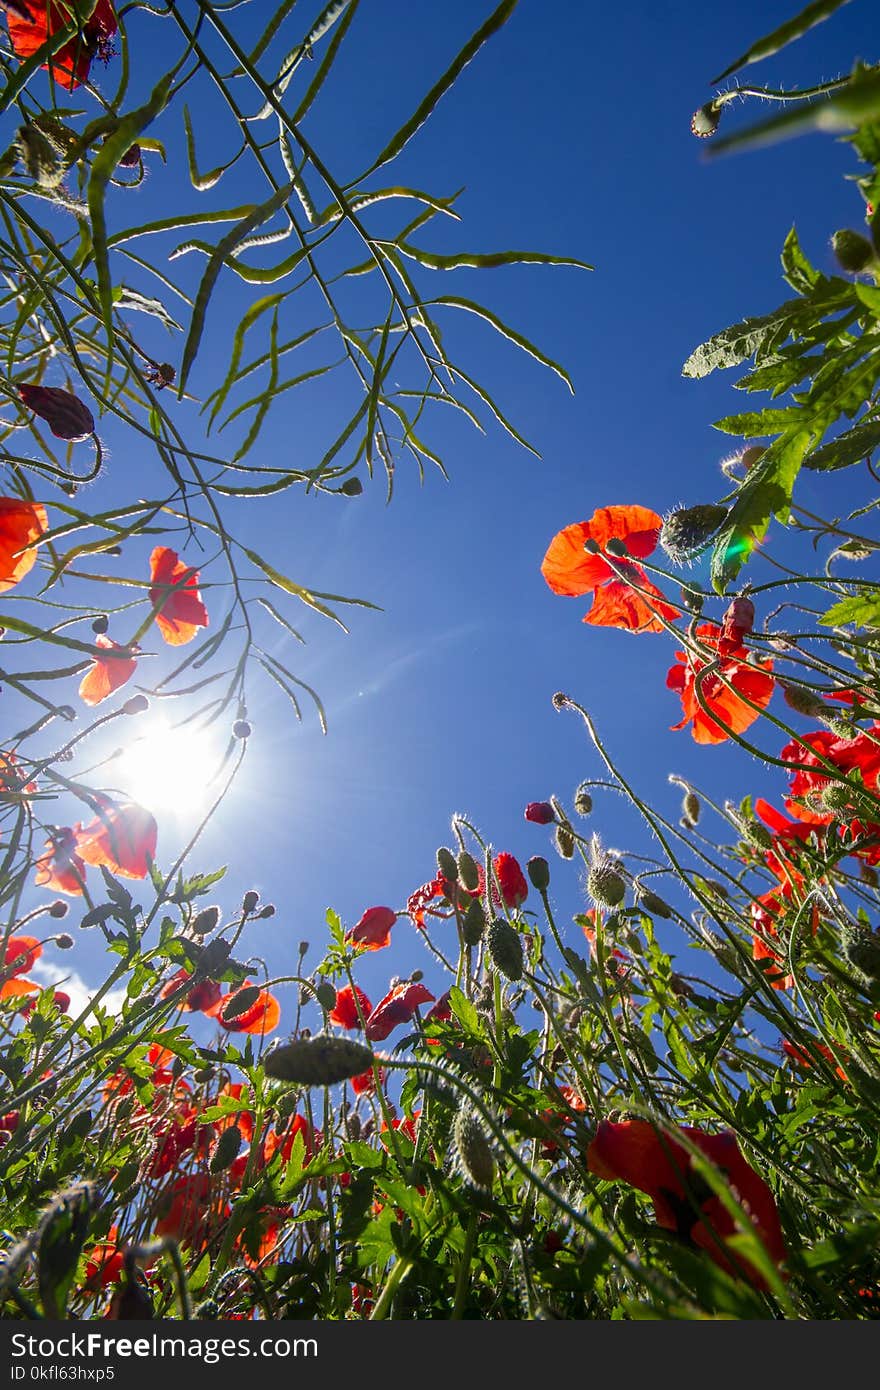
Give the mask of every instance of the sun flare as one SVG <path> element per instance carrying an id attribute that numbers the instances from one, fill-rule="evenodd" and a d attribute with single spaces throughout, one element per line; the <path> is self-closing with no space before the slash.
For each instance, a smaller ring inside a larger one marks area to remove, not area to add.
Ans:
<path id="1" fill-rule="evenodd" d="M 219 786 L 217 779 L 221 763 L 221 750 L 217 741 L 211 734 L 195 729 L 172 728 L 162 722 L 146 730 L 119 756 L 118 769 L 119 783 L 132 799 L 150 810 L 188 814 L 206 807 Z"/>

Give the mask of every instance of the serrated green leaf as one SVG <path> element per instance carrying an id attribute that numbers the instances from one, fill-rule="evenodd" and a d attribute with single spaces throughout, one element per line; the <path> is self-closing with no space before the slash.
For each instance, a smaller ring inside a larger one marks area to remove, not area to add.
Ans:
<path id="1" fill-rule="evenodd" d="M 807 454 L 804 460 L 804 467 L 816 471 L 831 471 L 853 465 L 862 461 L 880 447 L 880 420 L 861 422 L 841 435 Z"/>
<path id="2" fill-rule="evenodd" d="M 824 626 L 840 627 L 851 624 L 859 628 L 880 628 L 880 594 L 869 591 L 841 599 L 824 613 L 818 621 Z"/>

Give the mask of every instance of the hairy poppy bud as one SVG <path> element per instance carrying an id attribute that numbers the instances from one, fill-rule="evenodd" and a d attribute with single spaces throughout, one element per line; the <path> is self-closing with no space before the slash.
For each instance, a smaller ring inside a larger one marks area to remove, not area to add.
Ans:
<path id="1" fill-rule="evenodd" d="M 64 166 L 55 147 L 43 132 L 35 124 L 29 123 L 19 128 L 18 142 L 22 160 L 29 175 L 43 188 L 54 189 L 58 187 L 64 176 Z"/>
<path id="2" fill-rule="evenodd" d="M 495 1158 L 487 1136 L 477 1116 L 471 1112 L 463 1109 L 458 1111 L 453 1126 L 452 1137 L 456 1161 L 464 1177 L 474 1186 L 483 1190 L 491 1189 L 495 1172 Z"/>
<path id="3" fill-rule="evenodd" d="M 575 837 L 570 827 L 561 823 L 557 828 L 555 834 L 555 843 L 557 851 L 563 859 L 572 859 L 575 849 Z"/>
<path id="4" fill-rule="evenodd" d="M 833 250 L 839 266 L 848 273 L 858 274 L 869 268 L 875 259 L 875 249 L 871 242 L 860 233 L 849 229 L 843 229 L 834 233 L 831 240 Z"/>
<path id="5" fill-rule="evenodd" d="M 236 720 L 232 727 L 232 731 L 233 737 L 243 740 L 249 738 L 252 732 L 252 728 L 250 724 L 247 720 Z"/>
<path id="6" fill-rule="evenodd" d="M 374 1055 L 370 1048 L 351 1039 L 332 1036 L 319 1036 L 312 1038 L 300 1038 L 276 1048 L 264 1055 L 262 1064 L 267 1075 L 273 1079 L 303 1085 L 329 1085 L 361 1075 L 372 1068 Z"/>
<path id="7" fill-rule="evenodd" d="M 473 892 L 478 889 L 480 880 L 478 866 L 472 856 L 467 851 L 463 850 L 459 854 L 457 860 L 457 876 L 464 888 L 469 892 Z"/>
<path id="8" fill-rule="evenodd" d="M 268 919 L 272 917 L 276 914 L 276 908 L 274 904 L 266 904 L 257 914 L 257 919 Z"/>
<path id="9" fill-rule="evenodd" d="M 337 1002 L 337 992 L 334 986 L 330 982 L 325 980 L 318 984 L 315 991 L 316 997 L 321 1007 L 327 1011 L 333 1010 Z M 368 1008 L 367 1012 L 371 1012 Z"/>
<path id="10" fill-rule="evenodd" d="M 654 916 L 666 919 L 671 917 L 672 911 L 668 904 L 661 897 L 649 890 L 639 892 L 638 905 L 646 912 Z"/>
<path id="11" fill-rule="evenodd" d="M 56 899 L 49 907 L 48 912 L 51 917 L 56 919 L 60 919 L 66 916 L 69 909 L 68 903 L 60 899 Z"/>
<path id="12" fill-rule="evenodd" d="M 133 143 L 129 148 L 118 160 L 118 167 L 123 168 L 131 168 L 136 167 L 140 164 L 142 157 L 142 152 L 139 144 Z"/>
<path id="13" fill-rule="evenodd" d="M 574 808 L 578 815 L 585 817 L 591 814 L 593 807 L 593 800 L 591 795 L 587 789 L 579 786 L 574 798 Z"/>
<path id="14" fill-rule="evenodd" d="M 709 138 L 716 133 L 720 120 L 723 103 L 714 98 L 696 110 L 691 117 L 690 126 L 692 134 L 700 138 Z"/>
<path id="15" fill-rule="evenodd" d="M 58 949 L 65 950 L 73 949 L 74 943 L 73 937 L 67 933 L 60 933 L 55 938 L 55 943 Z"/>
<path id="16" fill-rule="evenodd" d="M 451 883 L 455 883 L 458 879 L 459 873 L 458 865 L 455 857 L 448 848 L 442 847 L 437 850 L 436 857 L 437 864 L 440 875 Z"/>
<path id="17" fill-rule="evenodd" d="M 144 694 L 138 694 L 129 698 L 124 704 L 122 708 L 124 713 L 128 715 L 136 715 L 146 711 L 149 707 L 149 700 Z"/>
<path id="18" fill-rule="evenodd" d="M 696 794 L 692 791 L 688 791 L 685 795 L 682 804 L 682 808 L 683 816 L 690 826 L 694 826 L 699 822 L 701 811 L 701 803 Z"/>
<path id="19" fill-rule="evenodd" d="M 659 536 L 660 545 L 674 563 L 680 565 L 689 563 L 705 549 L 724 521 L 727 515 L 727 508 L 718 504 L 702 504 L 690 507 L 677 509 L 666 516 L 663 520 Z"/>
<path id="20" fill-rule="evenodd" d="M 551 803 L 544 801 L 535 801 L 527 804 L 524 811 L 524 818 L 529 822 L 542 825 L 552 823 L 556 818 L 555 812 Z"/>
<path id="21" fill-rule="evenodd" d="M 243 901 L 243 912 L 247 915 L 253 913 L 259 902 L 259 894 L 254 890 L 249 890 L 244 894 Z"/>
<path id="22" fill-rule="evenodd" d="M 845 785 L 839 782 L 831 782 L 823 789 L 820 800 L 823 808 L 827 811 L 835 815 L 848 812 L 852 808 L 853 800 L 853 791 Z"/>
<path id="23" fill-rule="evenodd" d="M 546 859 L 540 856 L 533 856 L 527 862 L 526 867 L 529 879 L 535 889 L 543 893 L 549 887 L 550 879 L 549 865 Z"/>
<path id="24" fill-rule="evenodd" d="M 189 930 L 194 934 L 201 937 L 206 935 L 216 928 L 220 919 L 220 908 L 215 905 L 210 905 L 199 911 L 192 919 L 189 924 Z"/>
<path id="25" fill-rule="evenodd" d="M 623 901 L 626 889 L 625 881 L 613 866 L 610 860 L 598 860 L 590 870 L 587 879 L 587 890 L 590 896 L 597 905 L 602 907 L 615 908 Z"/>
<path id="26" fill-rule="evenodd" d="M 94 417 L 85 404 L 69 391 L 60 388 L 44 387 L 37 384 L 21 384 L 19 388 L 19 395 L 25 406 L 47 422 L 52 433 L 57 437 L 73 442 L 81 442 L 94 433 L 95 427 Z"/>
<path id="27" fill-rule="evenodd" d="M 462 921 L 462 933 L 465 944 L 472 947 L 478 945 L 482 938 L 485 928 L 485 915 L 481 903 L 475 898 L 469 905 Z"/>
<path id="28" fill-rule="evenodd" d="M 841 931 L 841 942 L 845 958 L 870 981 L 880 980 L 880 935 L 866 927 L 845 923 Z"/>
<path id="29" fill-rule="evenodd" d="M 107 614 L 102 614 L 95 618 L 92 624 L 92 630 L 96 635 L 101 635 L 107 632 L 109 624 L 109 620 Z"/>
<path id="30" fill-rule="evenodd" d="M 360 479 L 356 477 L 346 479 L 339 489 L 342 494 L 346 496 L 353 497 L 362 494 L 363 490 L 363 485 Z"/>
<path id="31" fill-rule="evenodd" d="M 504 918 L 496 918 L 490 924 L 486 938 L 488 951 L 495 968 L 509 980 L 518 980 L 522 978 L 524 961 L 521 939 L 515 929 Z"/>
<path id="32" fill-rule="evenodd" d="M 820 718 L 828 712 L 825 703 L 809 689 L 794 683 L 780 681 L 785 702 L 788 706 L 797 712 L 810 718 Z"/>

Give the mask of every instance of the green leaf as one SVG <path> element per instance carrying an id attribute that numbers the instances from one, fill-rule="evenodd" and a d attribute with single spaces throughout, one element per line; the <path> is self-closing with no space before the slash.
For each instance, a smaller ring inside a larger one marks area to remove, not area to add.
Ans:
<path id="1" fill-rule="evenodd" d="M 739 492 L 726 524 L 714 545 L 711 570 L 713 585 L 717 593 L 723 593 L 763 538 L 773 515 L 786 519 L 794 482 L 803 460 L 815 437 L 808 429 L 799 429 L 782 436 L 771 444 L 751 469 Z"/>
<path id="2" fill-rule="evenodd" d="M 503 0 L 461 50 L 445 73 L 433 86 L 410 119 L 397 131 L 367 172 L 364 178 L 395 158 L 426 121 L 443 96 L 453 85 L 462 71 L 472 60 L 483 46 L 508 20 L 516 7 L 517 0 Z"/>
<path id="3" fill-rule="evenodd" d="M 491 253 L 458 253 L 446 255 L 429 252 L 400 240 L 393 244 L 401 254 L 426 268 L 441 271 L 446 271 L 463 268 L 488 269 L 517 264 L 533 264 L 571 266 L 586 270 L 593 270 L 594 266 L 575 258 L 528 251 L 511 250 Z"/>
<path id="4" fill-rule="evenodd" d="M 831 471 L 853 465 L 862 461 L 880 446 L 880 420 L 861 422 L 835 439 L 810 452 L 804 460 L 804 467 L 816 471 Z"/>
<path id="5" fill-rule="evenodd" d="M 560 377 L 574 395 L 574 388 L 569 375 L 563 367 L 540 351 L 531 341 L 508 326 L 500 318 L 480 304 L 469 299 L 456 296 L 447 296 L 424 302 L 430 306 L 441 306 L 461 309 L 482 319 L 489 324 L 501 335 Z"/>
<path id="6" fill-rule="evenodd" d="M 711 80 L 711 85 L 716 86 L 742 67 L 761 60 L 776 53 L 799 38 L 815 25 L 827 18 L 849 0 L 812 0 L 800 13 L 757 41 L 719 75 Z"/>
<path id="7" fill-rule="evenodd" d="M 857 594 L 840 600 L 825 612 L 818 622 L 825 626 L 837 627 L 852 624 L 859 628 L 880 628 L 880 593 L 869 590 L 863 593 Z"/>
<path id="8" fill-rule="evenodd" d="M 821 278 L 819 273 L 810 263 L 802 251 L 795 228 L 793 226 L 786 238 L 781 255 L 782 266 L 786 280 L 799 294 L 808 295 Z"/>
<path id="9" fill-rule="evenodd" d="M 483 1031 L 477 1011 L 474 1005 L 457 986 L 452 986 L 449 992 L 449 1005 L 453 1014 L 467 1031 L 482 1037 Z"/>
<path id="10" fill-rule="evenodd" d="M 694 350 L 682 368 L 682 375 L 691 378 L 702 378 L 714 371 L 735 366 L 759 353 L 771 343 L 776 346 L 787 337 L 793 323 L 803 312 L 804 306 L 802 300 L 790 300 L 768 315 L 751 317 L 716 334 Z"/>

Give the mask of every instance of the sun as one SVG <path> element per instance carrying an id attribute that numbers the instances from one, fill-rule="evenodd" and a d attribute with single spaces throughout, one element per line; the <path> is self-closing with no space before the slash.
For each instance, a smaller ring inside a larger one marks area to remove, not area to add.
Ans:
<path id="1" fill-rule="evenodd" d="M 188 727 L 173 727 L 163 722 L 153 722 L 119 755 L 117 764 L 119 785 L 132 799 L 153 812 L 161 811 L 185 815 L 205 809 L 220 789 L 219 774 L 222 761 L 222 751 L 216 738 L 206 731 Z"/>

